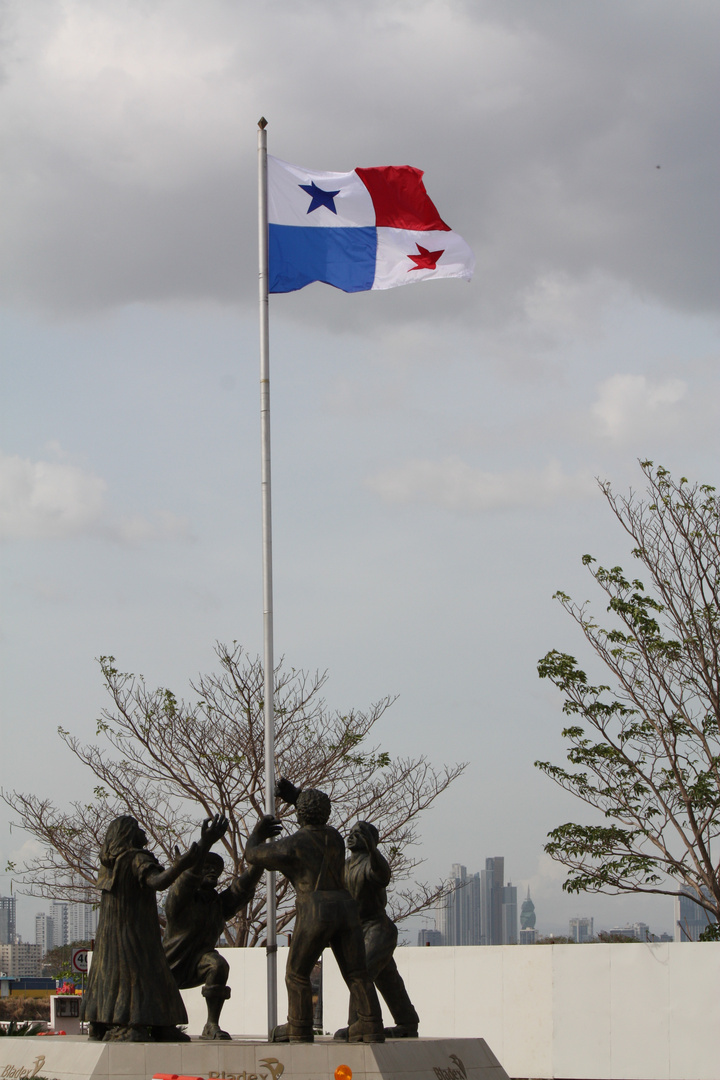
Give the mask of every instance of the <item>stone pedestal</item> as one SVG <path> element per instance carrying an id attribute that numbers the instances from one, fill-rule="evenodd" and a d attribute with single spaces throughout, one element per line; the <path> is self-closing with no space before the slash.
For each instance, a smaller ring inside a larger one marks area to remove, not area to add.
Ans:
<path id="1" fill-rule="evenodd" d="M 82 1036 L 6 1038 L 0 1042 L 0 1076 L 5 1080 L 26 1080 L 35 1076 L 52 1080 L 150 1080 L 153 1076 L 201 1078 L 205 1080 L 294 1080 L 508 1080 L 506 1073 L 483 1039 L 439 1039 L 389 1040 L 383 1044 L 343 1044 L 324 1037 L 311 1044 L 288 1045 L 254 1041 L 112 1044 L 93 1042 Z"/>

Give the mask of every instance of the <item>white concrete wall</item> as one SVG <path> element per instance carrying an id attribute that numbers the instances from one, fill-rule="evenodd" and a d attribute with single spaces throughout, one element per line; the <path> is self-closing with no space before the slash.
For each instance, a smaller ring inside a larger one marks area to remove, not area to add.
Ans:
<path id="1" fill-rule="evenodd" d="M 718 1080 L 720 1076 L 720 944 L 635 944 L 429 948 L 400 948 L 395 956 L 421 1020 L 421 1037 L 483 1037 L 511 1076 L 573 1080 Z M 231 965 L 233 995 L 222 1014 L 223 1026 L 233 1034 L 262 1035 L 266 1028 L 265 950 L 222 950 Z M 324 1027 L 329 1033 L 346 1024 L 348 995 L 330 951 L 324 954 Z M 198 990 L 182 992 L 188 1005 L 190 1034 L 199 1034 L 205 1019 L 205 1004 Z M 286 1008 L 283 976 L 287 949 L 279 949 L 279 1020 L 285 1020 Z"/>
<path id="2" fill-rule="evenodd" d="M 221 1026 L 233 1036 L 257 1037 L 264 1040 L 267 1036 L 267 963 L 265 950 L 260 948 L 238 949 L 219 949 L 230 966 L 228 984 L 231 989 L 231 997 L 225 1003 L 221 1016 Z M 181 991 L 188 1014 L 187 1032 L 192 1036 L 199 1036 L 207 1019 L 207 1005 L 199 987 Z M 278 1023 L 284 1023 L 287 1015 L 287 998 L 284 977 L 288 948 L 278 949 Z"/>
<path id="3" fill-rule="evenodd" d="M 641 943 L 443 948 L 401 948 L 396 953 L 397 962 L 421 1019 L 420 1036 L 483 1036 L 511 1077 L 553 1077 L 577 1080 L 717 1080 L 720 1076 L 720 945 L 713 944 Z M 343 1016 L 345 995 L 335 963 L 329 957 L 324 966 L 325 1027 L 330 1030 Z"/>

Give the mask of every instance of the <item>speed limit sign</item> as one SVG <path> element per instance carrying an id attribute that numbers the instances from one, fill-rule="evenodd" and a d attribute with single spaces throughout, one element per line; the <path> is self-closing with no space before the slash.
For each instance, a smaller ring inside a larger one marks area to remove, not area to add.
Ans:
<path id="1" fill-rule="evenodd" d="M 73 948 L 71 955 L 71 966 L 73 971 L 80 973 L 86 973 L 88 969 L 88 950 L 85 948 Z"/>

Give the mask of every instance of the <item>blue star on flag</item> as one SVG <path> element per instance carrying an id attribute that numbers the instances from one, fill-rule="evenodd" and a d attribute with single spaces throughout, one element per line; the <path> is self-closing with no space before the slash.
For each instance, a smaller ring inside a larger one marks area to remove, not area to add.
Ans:
<path id="1" fill-rule="evenodd" d="M 308 185 L 299 185 L 301 189 L 311 196 L 311 202 L 307 212 L 309 214 L 320 207 L 324 206 L 330 210 L 335 214 L 338 214 L 334 204 L 334 198 L 339 194 L 339 190 L 333 191 L 325 191 L 320 188 L 313 181 Z"/>

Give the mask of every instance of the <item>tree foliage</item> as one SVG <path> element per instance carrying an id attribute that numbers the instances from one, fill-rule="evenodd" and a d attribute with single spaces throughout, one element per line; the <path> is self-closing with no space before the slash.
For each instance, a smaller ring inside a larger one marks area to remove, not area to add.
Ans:
<path id="1" fill-rule="evenodd" d="M 606 570 L 587 554 L 582 560 L 605 594 L 612 625 L 605 629 L 594 620 L 587 603 L 578 606 L 564 593 L 556 594 L 611 677 L 610 682 L 594 684 L 573 656 L 553 650 L 539 662 L 539 675 L 552 681 L 565 695 L 563 710 L 573 721 L 562 733 L 568 744 L 569 768 L 546 762 L 535 762 L 541 771 L 602 815 L 594 824 L 567 823 L 551 831 L 545 851 L 569 869 L 565 891 L 626 892 L 686 894 L 720 921 L 720 553 L 720 502 L 712 486 L 673 479 L 667 470 L 642 461 L 648 497 L 615 495 L 607 482 L 599 485 L 612 511 L 633 542 L 632 552 L 645 579 L 627 576 L 619 565 Z"/>
<path id="2" fill-rule="evenodd" d="M 81 975 L 72 969 L 72 954 L 74 949 L 80 947 L 90 950 L 92 943 L 88 940 L 81 940 L 64 945 L 56 946 L 46 952 L 42 962 L 42 973 L 44 977 L 60 979 L 80 985 L 81 981 Z"/>
<path id="3" fill-rule="evenodd" d="M 223 840 L 226 870 L 243 872 L 245 839 L 264 810 L 264 768 L 263 665 L 235 644 L 230 648 L 218 644 L 219 671 L 191 683 L 192 701 L 179 700 L 169 689 L 148 689 L 142 677 L 119 672 L 112 656 L 99 659 L 111 703 L 97 722 L 97 741 L 86 745 L 65 730 L 58 731 L 67 748 L 94 774 L 94 801 L 76 801 L 66 810 L 39 796 L 14 792 L 2 796 L 18 815 L 18 824 L 40 841 L 43 853 L 14 870 L 15 877 L 36 896 L 94 902 L 99 849 L 110 819 L 128 812 L 141 822 L 157 855 L 171 862 L 176 845 L 186 847 L 196 833 L 200 819 L 220 812 L 231 824 Z M 332 823 L 343 832 L 357 817 L 375 823 L 396 882 L 407 883 L 393 893 L 394 918 L 402 918 L 435 902 L 440 888 L 409 882 L 420 862 L 411 851 L 418 840 L 418 816 L 462 773 L 465 764 L 435 768 L 423 757 L 393 758 L 369 742 L 374 728 L 393 700 L 387 696 L 364 711 L 330 711 L 321 695 L 328 675 L 279 667 L 275 670 L 276 774 L 286 776 L 300 787 L 317 787 L 327 792 L 333 803 Z M 265 929 L 265 897 L 262 885 L 251 903 L 225 930 L 232 945 L 254 945 L 262 940 Z M 295 912 L 285 878 L 277 880 L 278 932 L 290 927 Z M 294 809 L 281 803 L 276 816 L 289 817 Z"/>

